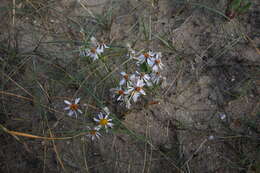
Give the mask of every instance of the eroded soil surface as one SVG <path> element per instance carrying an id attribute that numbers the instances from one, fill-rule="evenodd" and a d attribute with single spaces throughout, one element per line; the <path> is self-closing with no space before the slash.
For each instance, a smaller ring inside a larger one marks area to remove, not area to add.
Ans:
<path id="1" fill-rule="evenodd" d="M 64 43 L 44 44 L 48 42 L 69 39 L 73 41 L 82 39 L 79 26 L 96 29 L 96 36 L 108 41 L 113 45 L 131 43 L 135 49 L 150 49 L 162 52 L 165 69 L 163 73 L 167 80 L 156 95 L 144 98 L 143 102 L 135 106 L 132 111 L 127 111 L 111 102 L 107 101 L 109 109 L 117 114 L 125 126 L 136 134 L 147 137 L 145 141 L 119 131 L 112 132 L 104 135 L 101 140 L 92 142 L 83 138 L 68 140 L 55 141 L 55 148 L 52 141 L 33 140 L 21 137 L 17 139 L 1 131 L 0 168 L 1 172 L 50 172 L 115 172 L 121 173 L 128 172 L 138 173 L 145 172 L 184 172 L 205 173 L 260 172 L 260 149 L 259 145 L 260 119 L 259 95 L 260 91 L 259 69 L 260 55 L 260 1 L 252 0 L 253 4 L 247 12 L 231 20 L 227 20 L 219 14 L 224 14 L 228 2 L 224 0 L 193 0 L 188 2 L 171 0 L 108 0 L 70 1 L 66 0 L 44 3 L 44 0 L 29 3 L 17 2 L 16 8 L 29 11 L 26 15 L 20 14 L 18 10 L 16 19 L 12 18 L 12 10 L 1 12 L 0 40 L 2 45 L 0 49 L 0 60 L 5 58 L 11 51 L 7 52 L 7 45 L 11 45 L 20 56 L 32 51 L 38 55 L 27 55 L 20 63 L 10 59 L 10 63 L 14 63 L 16 71 L 6 69 L 19 84 L 28 88 L 35 88 L 33 83 L 28 83 L 34 64 L 22 65 L 39 57 L 39 61 L 44 61 L 46 56 L 50 55 L 55 57 L 54 63 L 66 69 L 74 69 L 71 59 L 78 56 L 72 52 L 80 43 Z M 25 103 L 14 97 L 1 95 L 0 123 L 8 129 L 34 134 L 50 135 L 45 123 L 43 125 L 39 114 L 42 110 L 32 103 Z M 48 113 L 48 126 L 54 131 L 60 131 L 72 128 L 80 129 L 82 124 L 65 119 L 55 111 Z M 92 18 L 85 16 L 111 14 L 111 20 L 99 28 Z M 1 81 L 4 86 L 1 90 L 17 93 L 21 92 L 13 82 L 5 82 L 6 78 L 2 76 Z M 48 104 L 52 109 L 63 110 L 63 104 L 54 99 Z M 44 88 L 48 86 L 48 74 L 39 72 L 38 76 L 41 80 Z M 68 95 L 74 91 L 73 85 L 70 90 L 56 88 L 61 93 L 56 97 L 61 97 L 63 92 Z M 0 7 L 12 7 L 11 3 L 7 2 L 0 5 Z M 144 31 L 142 24 L 146 25 L 151 32 Z M 86 99 L 82 102 L 91 103 L 94 99 Z M 33 89 L 29 92 L 33 95 L 38 93 Z M 42 66 L 43 70 L 48 68 L 52 71 L 50 66 Z M 105 94 L 110 89 L 104 89 Z M 109 98 L 109 93 L 103 97 Z M 47 102 L 45 98 L 39 101 Z"/>

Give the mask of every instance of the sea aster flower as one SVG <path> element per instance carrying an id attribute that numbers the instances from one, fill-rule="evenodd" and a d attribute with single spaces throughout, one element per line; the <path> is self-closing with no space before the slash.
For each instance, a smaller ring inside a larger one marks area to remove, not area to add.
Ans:
<path id="1" fill-rule="evenodd" d="M 102 44 L 98 43 L 98 42 L 95 37 L 91 37 L 90 41 L 92 46 L 91 47 L 91 48 L 84 49 L 80 48 L 80 56 L 87 56 L 91 57 L 94 61 L 98 59 L 99 59 L 99 55 L 101 55 L 104 51 L 105 48 L 110 48 L 104 43 L 100 43 Z"/>
<path id="2" fill-rule="evenodd" d="M 143 81 L 142 80 L 138 80 L 135 84 L 134 82 L 133 85 L 129 87 L 127 93 L 131 94 L 130 95 L 130 99 L 131 97 L 135 103 L 136 102 L 139 96 L 140 97 L 142 95 L 146 95 L 145 91 L 143 89 L 144 85 L 145 85 Z"/>
<path id="3" fill-rule="evenodd" d="M 124 85 L 126 82 L 126 84 L 131 83 L 129 76 L 126 72 L 121 72 L 120 74 L 124 77 L 120 80 L 119 85 Z"/>
<path id="4" fill-rule="evenodd" d="M 95 127 L 91 129 L 91 128 L 88 127 L 89 130 L 87 135 L 86 136 L 91 138 L 92 141 L 96 139 L 100 139 L 101 135 L 98 131 L 101 129 L 99 127 Z"/>
<path id="5" fill-rule="evenodd" d="M 98 116 L 98 118 L 94 118 L 94 122 L 95 121 L 99 124 L 98 126 L 99 128 L 104 127 L 106 128 L 106 132 L 108 127 L 112 128 L 113 127 L 113 123 L 111 123 L 112 119 L 110 119 L 109 120 L 108 115 L 101 113 L 99 113 Z"/>
<path id="6" fill-rule="evenodd" d="M 156 72 L 160 71 L 159 70 L 159 69 L 163 69 L 164 65 L 163 63 L 162 65 L 161 57 L 161 53 L 157 53 L 154 59 L 152 59 L 153 65 L 152 63 L 152 67 L 151 65 L 153 71 Z"/>
<path id="7" fill-rule="evenodd" d="M 157 71 L 157 72 L 152 73 L 151 76 L 151 80 L 154 84 L 158 85 L 156 84 L 159 84 L 160 80 L 161 82 L 162 77 L 160 73 L 160 72 Z"/>
<path id="8" fill-rule="evenodd" d="M 152 86 L 151 79 L 151 77 L 147 74 L 143 72 L 140 72 L 136 71 L 135 73 L 136 75 L 135 76 L 136 80 L 141 80 L 148 86 Z M 133 77 L 130 77 L 131 81 Z"/>
<path id="9" fill-rule="evenodd" d="M 154 52 L 150 51 L 149 52 L 141 54 L 138 58 L 138 60 L 137 64 L 143 64 L 145 62 L 150 66 L 154 65 L 153 64 L 153 61 L 152 60 L 156 54 Z"/>
<path id="10" fill-rule="evenodd" d="M 127 96 L 127 92 L 124 91 L 121 87 L 121 86 L 116 88 L 112 88 L 111 90 L 113 93 L 114 94 L 113 97 L 117 97 L 117 101 L 124 101 L 126 96 Z"/>
<path id="11" fill-rule="evenodd" d="M 78 104 L 80 100 L 80 98 L 76 98 L 74 102 L 75 103 L 72 103 L 66 100 L 64 100 L 64 103 L 68 105 L 68 106 L 63 109 L 65 110 L 69 110 L 68 115 L 71 116 L 72 116 L 74 113 L 77 119 L 77 113 L 78 111 L 81 115 L 82 113 L 82 112 L 79 108 L 79 104 Z"/>
<path id="12" fill-rule="evenodd" d="M 88 49 L 86 52 L 86 55 L 90 57 L 95 61 L 95 60 L 99 59 L 99 55 L 101 54 L 100 50 L 96 48 L 90 48 L 92 49 Z"/>
<path id="13" fill-rule="evenodd" d="M 220 119 L 222 120 L 226 119 L 226 114 L 222 113 L 220 114 L 219 115 Z"/>

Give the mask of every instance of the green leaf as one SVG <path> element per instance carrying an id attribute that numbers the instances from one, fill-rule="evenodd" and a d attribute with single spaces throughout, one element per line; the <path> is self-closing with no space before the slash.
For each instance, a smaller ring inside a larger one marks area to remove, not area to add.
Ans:
<path id="1" fill-rule="evenodd" d="M 240 6 L 241 2 L 241 0 L 233 0 L 231 3 L 231 9 L 236 10 L 238 10 Z"/>
<path id="2" fill-rule="evenodd" d="M 152 70 L 150 66 L 145 62 L 144 63 L 140 65 L 141 72 L 148 73 L 150 73 Z"/>
<path id="3" fill-rule="evenodd" d="M 251 2 L 248 2 L 246 5 L 238 9 L 238 13 L 243 13 L 247 11 L 249 9 L 252 4 Z"/>

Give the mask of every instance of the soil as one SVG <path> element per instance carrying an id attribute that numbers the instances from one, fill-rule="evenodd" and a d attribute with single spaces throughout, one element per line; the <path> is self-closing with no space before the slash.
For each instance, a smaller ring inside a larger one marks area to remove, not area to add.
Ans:
<path id="1" fill-rule="evenodd" d="M 2 17 L 0 31 L 0 40 L 3 45 L 0 49 L 0 60 L 5 58 L 11 52 L 6 52 L 6 45 L 11 45 L 18 56 L 25 57 L 21 62 L 10 61 L 17 67 L 21 67 L 15 72 L 9 69 L 10 75 L 23 86 L 30 89 L 31 95 L 36 95 L 41 87 L 31 79 L 34 62 L 49 60 L 43 58 L 49 55 L 55 57 L 52 63 L 65 69 L 72 69 L 77 66 L 70 60 L 77 56 L 72 50 L 80 44 L 76 41 L 82 38 L 79 26 L 96 29 L 96 37 L 109 41 L 111 45 L 124 45 L 129 42 L 136 49 L 150 49 L 162 52 L 163 56 L 162 60 L 166 67 L 163 73 L 167 82 L 154 97 L 147 97 L 130 111 L 122 110 L 113 103 L 107 102 L 109 108 L 117 114 L 124 125 L 136 134 L 144 136 L 145 140 L 138 137 L 115 130 L 102 136 L 102 140 L 96 141 L 90 141 L 83 137 L 65 141 L 46 141 L 20 137 L 16 138 L 4 132 L 0 132 L 0 172 L 20 173 L 25 172 L 120 172 L 163 172 L 167 173 L 174 172 L 215 173 L 260 172 L 259 134 L 260 130 L 260 109 L 259 105 L 260 83 L 259 77 L 260 49 L 260 1 L 252 0 L 253 4 L 247 12 L 229 21 L 215 11 L 225 14 L 228 1 L 224 0 L 192 0 L 187 3 L 185 1 L 167 0 L 108 0 L 70 1 L 66 0 L 44 3 L 44 0 L 39 0 L 30 4 L 16 1 L 17 9 L 33 11 L 24 15 L 17 10 L 17 16 L 14 28 L 10 11 L 0 13 Z M 0 124 L 8 129 L 33 134 L 50 135 L 47 126 L 54 130 L 60 131 L 72 128 L 80 129 L 83 125 L 79 122 L 67 119 L 55 112 L 47 112 L 48 124 L 41 123 L 43 108 L 32 103 L 22 102 L 15 97 L 1 96 Z M 74 93 L 73 85 L 69 90 L 60 88 L 62 84 L 54 88 L 48 88 L 48 75 L 63 79 L 63 75 L 58 69 L 55 73 L 48 65 L 42 65 L 37 72 L 37 76 L 43 87 L 61 93 L 56 97 L 62 97 L 62 93 L 70 94 Z M 98 15 L 111 14 L 110 22 L 97 27 L 96 23 L 86 17 L 93 14 Z M 37 101 L 58 110 L 63 109 L 63 104 L 56 100 L 52 100 L 50 104 L 44 96 Z M 3 77 L 0 81 L 4 84 L 2 90 L 18 93 L 17 86 L 10 82 L 5 82 Z M 151 34 L 147 33 L 142 28 L 142 21 L 152 30 Z M 69 37 L 71 42 L 56 42 L 52 44 L 43 44 L 64 39 Z M 28 59 L 33 62 L 28 66 L 20 65 Z M 0 7 L 12 7 L 12 4 L 6 1 Z M 83 99 L 82 103 L 93 102 L 93 99 Z M 37 55 L 24 55 L 29 52 L 37 52 Z M 44 72 L 45 68 L 50 68 L 48 74 Z M 167 47 L 166 43 L 173 46 Z M 61 159 L 64 169 L 60 164 Z"/>

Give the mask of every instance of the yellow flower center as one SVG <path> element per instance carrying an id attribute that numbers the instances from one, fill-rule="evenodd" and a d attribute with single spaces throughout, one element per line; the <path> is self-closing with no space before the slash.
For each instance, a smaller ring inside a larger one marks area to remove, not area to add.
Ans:
<path id="1" fill-rule="evenodd" d="M 99 124 L 102 125 L 103 125 L 103 126 L 108 124 L 108 120 L 106 119 L 100 119 Z"/>
<path id="2" fill-rule="evenodd" d="M 79 105 L 77 104 L 71 104 L 70 107 L 70 109 L 75 111 L 76 110 L 78 109 Z"/>
<path id="3" fill-rule="evenodd" d="M 124 91 L 122 90 L 118 90 L 118 94 L 121 95 L 125 94 L 124 93 Z"/>
<path id="4" fill-rule="evenodd" d="M 160 64 L 161 61 L 158 59 L 156 60 L 155 61 L 156 64 Z"/>
<path id="5" fill-rule="evenodd" d="M 123 76 L 127 81 L 128 79 L 128 75 L 127 74 Z"/>
<path id="6" fill-rule="evenodd" d="M 147 53 L 145 53 L 143 54 L 145 58 L 149 58 L 151 56 Z"/>
<path id="7" fill-rule="evenodd" d="M 135 91 L 140 92 L 142 88 L 141 87 L 137 87 L 136 86 Z"/>
<path id="8" fill-rule="evenodd" d="M 89 51 L 91 51 L 91 53 L 95 54 L 96 52 L 96 48 L 93 48 Z"/>

